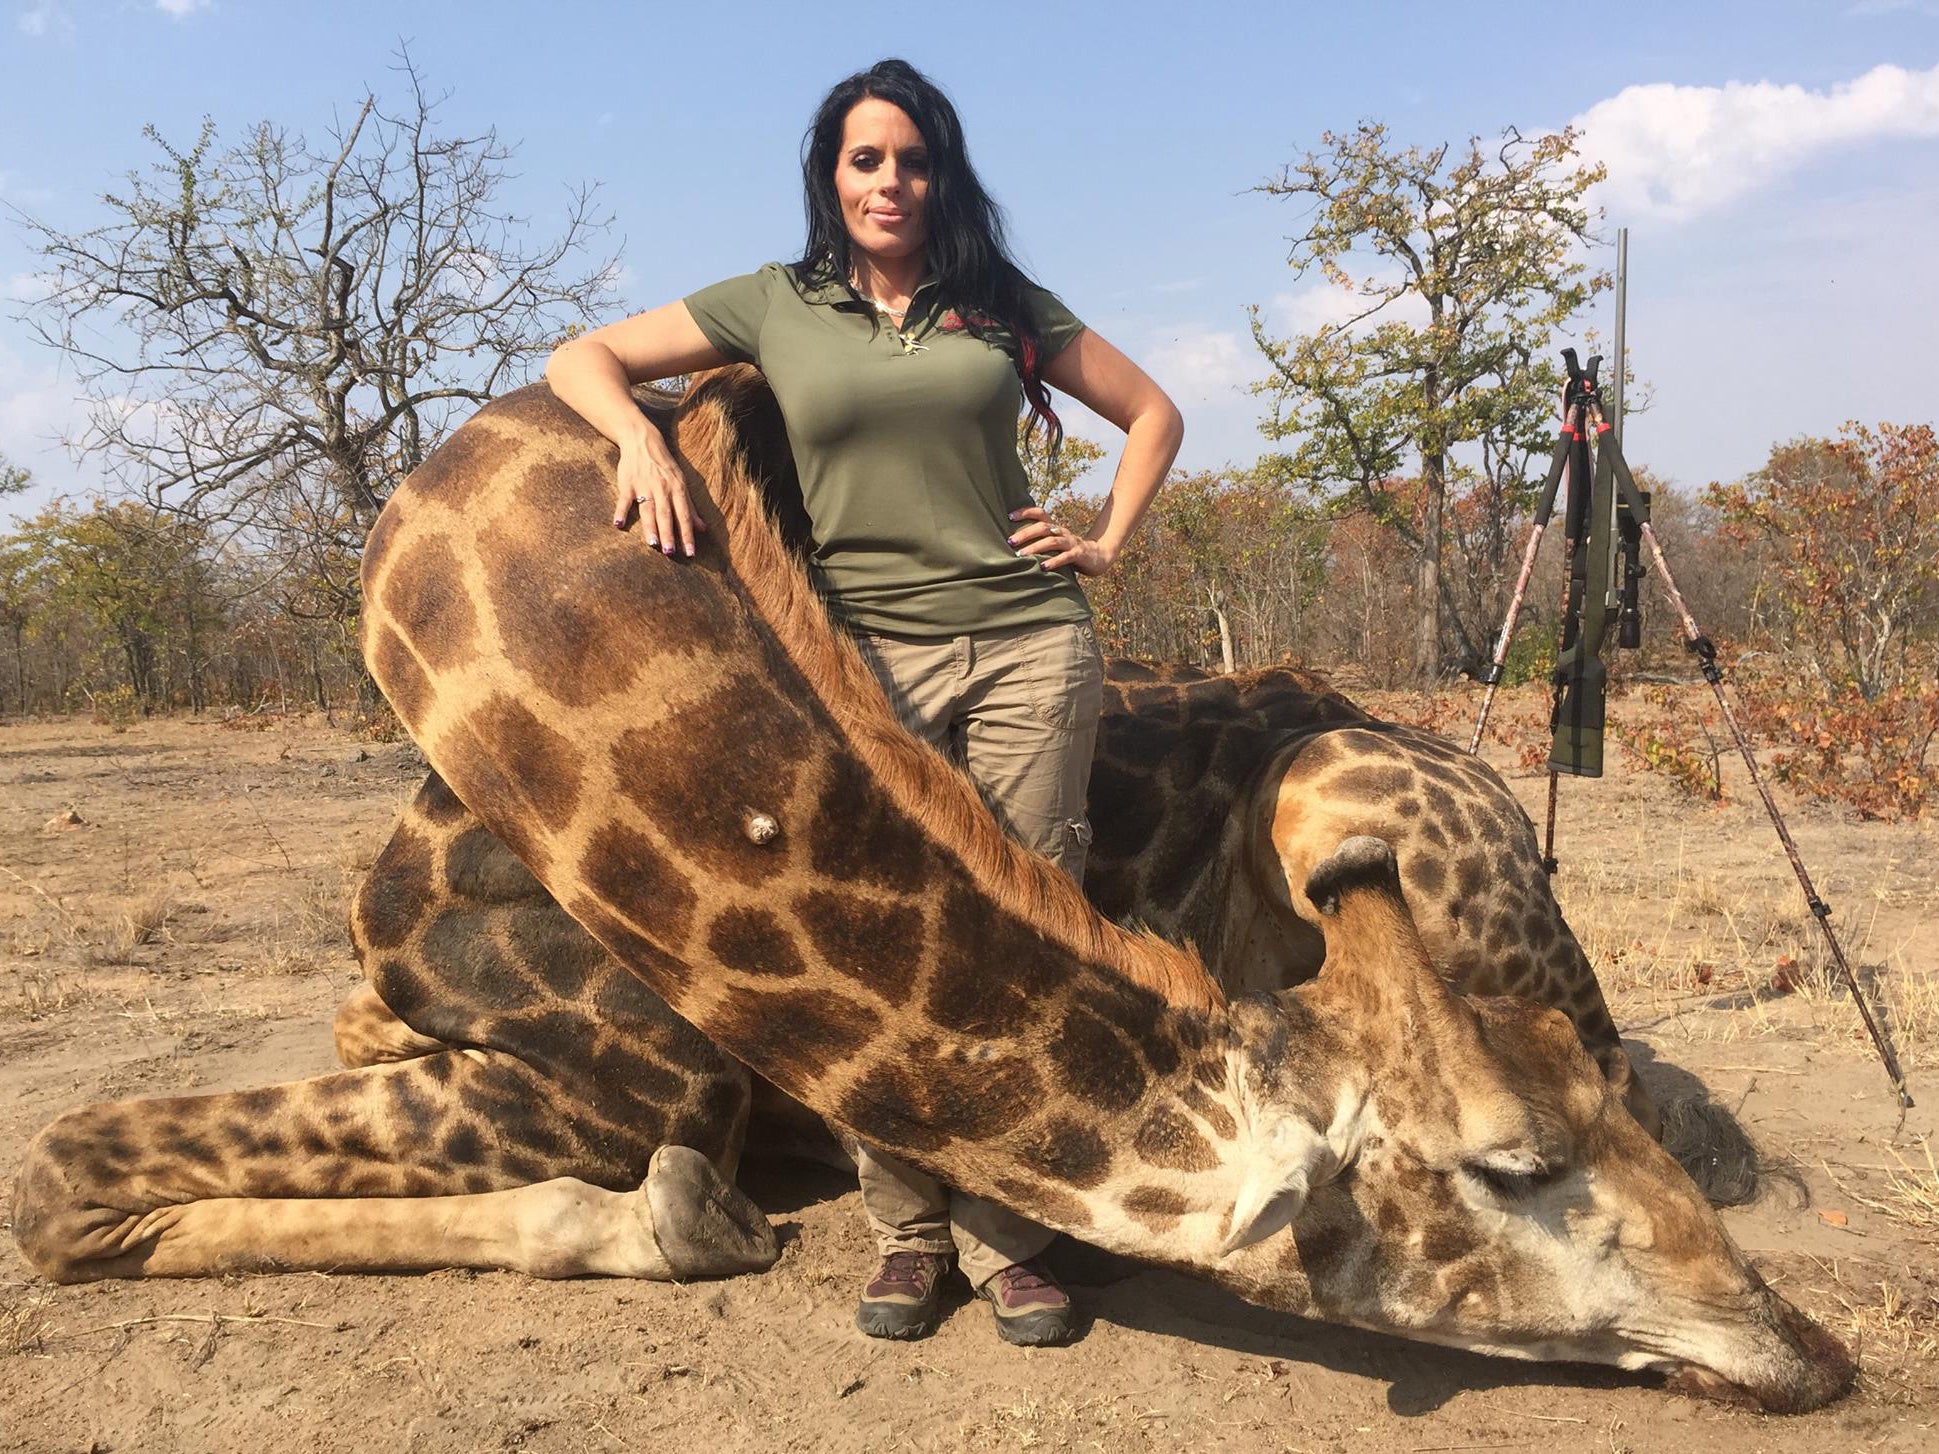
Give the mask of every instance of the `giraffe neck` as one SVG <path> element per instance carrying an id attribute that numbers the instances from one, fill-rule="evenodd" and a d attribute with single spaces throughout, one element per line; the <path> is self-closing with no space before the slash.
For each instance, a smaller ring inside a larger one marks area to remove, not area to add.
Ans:
<path id="1" fill-rule="evenodd" d="M 540 387 L 487 408 L 400 489 L 366 547 L 366 650 L 375 676 L 441 775 L 584 927 L 713 1041 L 867 1141 L 1042 1220 L 1142 1256 L 1206 1266 L 1249 1156 L 1247 1106 L 1231 1012 L 1193 955 L 1099 919 L 1069 880 L 1005 840 L 960 774 L 901 731 L 869 674 L 761 513 L 722 389 L 703 390 L 676 430 L 676 446 L 703 485 L 712 541 L 695 563 L 658 560 L 607 524 L 613 453 Z"/>

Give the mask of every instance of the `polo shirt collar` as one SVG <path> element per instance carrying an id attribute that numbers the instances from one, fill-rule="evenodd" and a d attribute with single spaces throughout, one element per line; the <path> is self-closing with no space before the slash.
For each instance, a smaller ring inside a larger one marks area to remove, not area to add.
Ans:
<path id="1" fill-rule="evenodd" d="M 831 278 L 822 282 L 805 282 L 798 284 L 798 291 L 805 302 L 830 306 L 855 306 L 856 302 L 841 283 Z M 939 281 L 933 272 L 925 274 L 911 294 L 910 312 L 914 314 L 917 300 L 925 291 L 933 289 Z"/>

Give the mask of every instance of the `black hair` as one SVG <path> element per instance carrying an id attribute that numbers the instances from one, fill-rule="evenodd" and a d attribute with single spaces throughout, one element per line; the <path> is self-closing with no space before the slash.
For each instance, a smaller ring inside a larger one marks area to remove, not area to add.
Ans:
<path id="1" fill-rule="evenodd" d="M 959 327 L 1006 350 L 1016 366 L 1033 419 L 1044 421 L 1053 453 L 1063 435 L 1040 374 L 1042 340 L 1023 300 L 1027 277 L 1010 256 L 1003 211 L 984 188 L 971 165 L 957 112 L 943 90 L 904 60 L 888 58 L 839 82 L 822 101 L 803 139 L 802 158 L 807 234 L 803 256 L 792 268 L 803 285 L 840 288 L 873 319 L 876 311 L 852 287 L 850 239 L 833 183 L 847 114 L 863 99 L 880 99 L 898 107 L 915 123 L 929 151 L 929 184 L 925 208 L 927 265 L 937 281 L 937 305 L 954 313 Z"/>

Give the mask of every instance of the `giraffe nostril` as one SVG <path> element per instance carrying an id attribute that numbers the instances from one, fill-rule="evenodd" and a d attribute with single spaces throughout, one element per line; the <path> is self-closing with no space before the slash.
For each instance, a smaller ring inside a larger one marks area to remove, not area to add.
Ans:
<path id="1" fill-rule="evenodd" d="M 780 835 L 780 825 L 772 815 L 748 808 L 743 814 L 743 831 L 750 841 L 758 845 L 766 845 Z"/>

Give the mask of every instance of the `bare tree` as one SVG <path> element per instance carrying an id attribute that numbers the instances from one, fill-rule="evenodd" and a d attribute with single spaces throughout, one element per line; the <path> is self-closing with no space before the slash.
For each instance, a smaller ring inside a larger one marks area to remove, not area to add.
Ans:
<path id="1" fill-rule="evenodd" d="M 258 122 L 237 146 L 220 148 L 210 119 L 186 151 L 146 128 L 162 156 L 103 201 L 113 220 L 85 232 L 67 233 L 14 211 L 44 260 L 45 294 L 22 317 L 75 364 L 93 402 L 89 428 L 76 445 L 98 455 L 118 486 L 151 504 L 194 515 L 276 558 L 290 597 L 347 629 L 358 613 L 357 569 L 363 538 L 389 493 L 458 420 L 502 390 L 526 381 L 564 332 L 612 306 L 613 258 L 575 269 L 610 219 L 595 214 L 593 187 L 570 189 L 564 228 L 548 242 L 528 243 L 526 222 L 500 205 L 511 151 L 491 129 L 469 137 L 441 134 L 421 76 L 406 54 L 399 63 L 406 103 L 395 112 L 371 91 L 315 145 L 278 123 Z"/>

